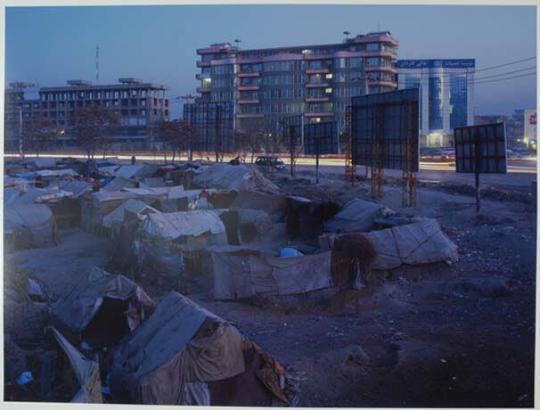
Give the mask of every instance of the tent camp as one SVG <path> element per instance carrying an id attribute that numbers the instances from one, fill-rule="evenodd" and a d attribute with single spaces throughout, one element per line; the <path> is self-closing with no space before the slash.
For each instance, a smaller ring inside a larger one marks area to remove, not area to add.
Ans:
<path id="1" fill-rule="evenodd" d="M 245 165 L 216 164 L 200 169 L 198 174 L 193 177 L 193 183 L 202 188 L 214 188 L 228 190 L 252 190 L 257 189 L 270 192 L 278 192 L 278 188 L 258 171 Z"/>
<path id="2" fill-rule="evenodd" d="M 139 404 L 269 406 L 273 404 L 285 405 L 290 402 L 290 386 L 283 367 L 254 344 L 241 335 L 235 327 L 176 292 L 170 292 L 158 305 L 155 311 L 135 332 L 132 337 L 126 340 L 115 349 L 111 374 L 111 391 L 115 401 Z"/>
<path id="3" fill-rule="evenodd" d="M 18 249 L 20 248 L 41 247 L 56 245 L 58 238 L 56 224 L 52 211 L 48 206 L 37 204 L 31 204 L 27 205 L 14 205 L 4 209 L 4 233 L 7 247 Z"/>
<path id="4" fill-rule="evenodd" d="M 136 237 L 133 243 L 135 253 L 138 257 L 138 265 L 142 272 L 148 271 L 154 274 L 161 274 L 178 279 L 184 271 L 184 259 L 187 253 L 213 245 L 227 244 L 227 237 L 224 224 L 215 212 L 207 210 L 196 210 L 185 212 L 163 213 L 150 213 L 141 223 L 136 233 Z"/>
<path id="5" fill-rule="evenodd" d="M 117 274 L 111 274 L 95 266 L 89 273 L 86 280 L 79 282 L 67 296 L 59 300 L 52 306 L 51 313 L 55 321 L 62 330 L 69 332 L 78 339 L 83 340 L 92 347 L 110 346 L 135 329 L 139 324 L 153 309 L 154 303 L 138 285 L 124 276 Z"/>
<path id="6" fill-rule="evenodd" d="M 426 218 L 418 218 L 416 222 L 391 228 L 360 234 L 368 239 L 375 251 L 375 257 L 371 265 L 371 269 L 378 270 L 394 269 L 404 264 L 409 265 L 415 265 L 438 262 L 456 262 L 458 258 L 457 246 L 442 231 L 436 219 Z M 341 236 L 334 234 L 325 234 L 319 237 L 320 249 L 333 249 L 336 240 Z"/>
<path id="7" fill-rule="evenodd" d="M 56 329 L 53 327 L 49 329 L 57 344 L 63 354 L 57 356 L 52 366 L 44 366 L 40 376 L 42 379 L 42 392 L 45 396 L 46 401 L 68 401 L 76 403 L 103 403 L 101 388 L 102 388 L 99 365 L 96 361 L 90 360 L 83 355 Z M 53 389 L 47 392 L 45 386 L 49 386 Z M 42 358 L 46 359 L 47 355 Z"/>
<path id="8" fill-rule="evenodd" d="M 367 232 L 373 229 L 374 220 L 381 216 L 392 212 L 383 206 L 376 203 L 359 199 L 353 199 L 346 204 L 334 217 L 326 222 L 324 226 L 324 232 Z"/>
<path id="9" fill-rule="evenodd" d="M 282 258 L 275 257 L 261 252 L 249 250 L 239 251 L 226 251 L 212 251 L 211 256 L 214 287 L 214 298 L 221 300 L 230 300 L 250 298 L 258 296 L 281 296 L 303 294 L 323 289 L 331 288 L 333 285 L 331 269 L 331 252 L 326 252 L 305 256 Z"/>

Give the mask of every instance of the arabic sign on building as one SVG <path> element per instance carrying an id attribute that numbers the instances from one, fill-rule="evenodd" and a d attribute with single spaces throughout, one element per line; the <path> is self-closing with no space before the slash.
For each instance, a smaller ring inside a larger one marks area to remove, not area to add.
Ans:
<path id="1" fill-rule="evenodd" d="M 396 63 L 396 67 L 399 69 L 409 69 L 432 68 L 475 68 L 475 59 L 423 59 L 421 60 L 398 60 Z"/>

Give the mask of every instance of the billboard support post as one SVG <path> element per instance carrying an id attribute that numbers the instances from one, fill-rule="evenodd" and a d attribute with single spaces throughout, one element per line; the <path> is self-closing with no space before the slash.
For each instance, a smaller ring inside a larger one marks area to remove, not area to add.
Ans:
<path id="1" fill-rule="evenodd" d="M 319 182 L 319 167 L 320 149 L 320 138 L 316 138 L 316 184 L 320 183 Z"/>

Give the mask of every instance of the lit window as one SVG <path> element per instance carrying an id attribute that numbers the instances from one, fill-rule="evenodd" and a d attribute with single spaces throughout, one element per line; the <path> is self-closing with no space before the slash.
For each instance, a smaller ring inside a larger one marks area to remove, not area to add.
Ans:
<path id="1" fill-rule="evenodd" d="M 326 79 L 331 79 L 333 78 L 333 74 L 331 73 L 326 74 Z"/>
<path id="2" fill-rule="evenodd" d="M 332 93 L 333 89 L 332 91 L 332 88 L 325 88 L 325 93 L 328 94 Z"/>

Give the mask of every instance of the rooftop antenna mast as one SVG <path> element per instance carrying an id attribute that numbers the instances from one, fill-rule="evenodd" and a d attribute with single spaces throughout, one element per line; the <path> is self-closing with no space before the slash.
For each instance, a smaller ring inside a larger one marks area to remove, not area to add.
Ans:
<path id="1" fill-rule="evenodd" d="M 96 58 L 95 64 L 96 70 L 96 81 L 99 81 L 99 45 L 97 45 L 96 48 L 96 54 L 95 58 Z"/>
<path id="2" fill-rule="evenodd" d="M 345 36 L 345 42 L 349 40 L 349 35 L 352 34 L 348 31 L 344 31 L 343 33 Z"/>

